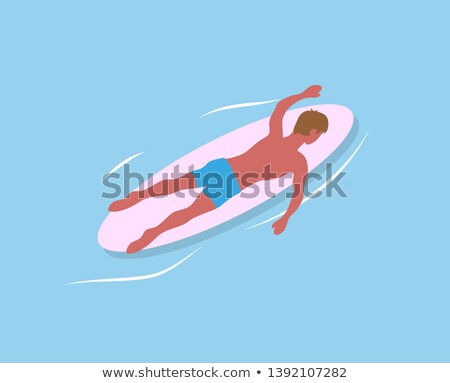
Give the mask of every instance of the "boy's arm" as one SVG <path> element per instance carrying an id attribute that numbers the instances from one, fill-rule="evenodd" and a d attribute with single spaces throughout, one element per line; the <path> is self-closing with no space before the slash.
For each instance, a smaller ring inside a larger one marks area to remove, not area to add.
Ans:
<path id="1" fill-rule="evenodd" d="M 269 122 L 270 130 L 271 135 L 275 134 L 281 137 L 283 136 L 283 132 L 282 125 L 283 118 L 287 110 L 293 105 L 299 101 L 306 98 L 314 98 L 320 96 L 321 86 L 317 85 L 311 86 L 301 93 L 290 96 L 278 102 L 277 106 L 272 114 Z"/>
<path id="2" fill-rule="evenodd" d="M 288 208 L 282 217 L 273 224 L 274 232 L 277 235 L 282 233 L 285 229 L 291 216 L 295 213 L 299 206 L 300 206 L 303 199 L 304 189 L 304 183 L 306 179 L 307 173 L 307 164 L 305 159 L 303 164 L 301 164 L 298 169 L 294 174 L 293 187 L 293 194 Z"/>

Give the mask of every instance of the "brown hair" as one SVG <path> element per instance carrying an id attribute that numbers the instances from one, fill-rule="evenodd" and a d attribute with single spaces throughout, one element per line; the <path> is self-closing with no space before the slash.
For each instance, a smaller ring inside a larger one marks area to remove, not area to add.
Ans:
<path id="1" fill-rule="evenodd" d="M 312 108 L 310 111 L 306 111 L 301 114 L 298 119 L 295 125 L 294 129 L 294 133 L 299 133 L 304 135 L 308 135 L 312 129 L 316 129 L 317 132 L 325 133 L 328 128 L 328 121 L 327 116 L 317 111 L 313 111 Z"/>

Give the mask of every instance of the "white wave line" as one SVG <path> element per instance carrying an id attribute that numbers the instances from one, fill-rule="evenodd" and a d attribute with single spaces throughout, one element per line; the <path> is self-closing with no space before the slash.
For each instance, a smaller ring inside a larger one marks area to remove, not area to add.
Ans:
<path id="1" fill-rule="evenodd" d="M 110 278 L 104 279 L 86 280 L 74 282 L 67 283 L 62 286 L 82 284 L 91 283 L 98 283 L 121 282 L 127 282 L 132 281 L 145 280 L 155 278 L 167 273 L 175 268 L 181 264 L 198 251 L 202 248 L 199 247 L 184 258 L 179 261 L 173 265 L 165 269 L 155 273 L 147 275 L 140 276 L 128 277 Z"/>
<path id="2" fill-rule="evenodd" d="M 117 165 L 110 171 L 107 173 L 102 177 L 102 181 L 111 174 L 113 173 L 124 165 L 132 160 L 137 157 L 144 153 L 145 152 L 140 152 L 129 157 L 121 162 Z"/>
<path id="3" fill-rule="evenodd" d="M 341 173 L 350 162 L 356 154 L 364 142 L 369 132 L 367 132 L 358 146 L 352 154 L 342 166 L 324 183 L 313 192 L 303 199 L 302 205 L 312 198 L 315 194 L 322 190 Z M 259 223 L 249 227 L 243 230 L 248 230 L 259 226 L 274 220 L 284 215 L 286 210 L 274 216 Z"/>
<path id="4" fill-rule="evenodd" d="M 239 108 L 254 106 L 266 104 L 271 103 L 278 101 L 278 98 L 273 100 L 256 102 L 252 102 L 236 104 L 226 106 L 215 109 L 206 113 L 201 116 L 201 118 L 210 114 L 215 113 L 221 111 L 232 109 Z"/>

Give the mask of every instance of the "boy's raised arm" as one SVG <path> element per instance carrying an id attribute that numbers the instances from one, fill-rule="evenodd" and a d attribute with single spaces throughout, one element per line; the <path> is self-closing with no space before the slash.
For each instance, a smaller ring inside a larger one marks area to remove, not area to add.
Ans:
<path id="1" fill-rule="evenodd" d="M 283 131 L 282 124 L 283 118 L 287 110 L 293 105 L 299 101 L 306 98 L 314 98 L 320 96 L 321 86 L 317 85 L 313 85 L 308 88 L 302 92 L 288 97 L 278 102 L 278 103 L 271 117 L 269 122 L 270 130 L 270 135 L 277 135 L 281 137 L 283 136 Z"/>

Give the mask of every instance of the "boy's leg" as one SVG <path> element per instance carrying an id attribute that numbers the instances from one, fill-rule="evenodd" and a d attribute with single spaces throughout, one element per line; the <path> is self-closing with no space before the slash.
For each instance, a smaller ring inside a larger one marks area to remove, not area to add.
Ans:
<path id="1" fill-rule="evenodd" d="M 114 212 L 126 209 L 149 197 L 162 196 L 174 193 L 181 190 L 191 189 L 195 188 L 195 178 L 192 172 L 175 179 L 169 179 L 161 181 L 144 190 L 137 191 L 130 193 L 126 198 L 114 202 L 109 206 L 109 210 Z"/>
<path id="2" fill-rule="evenodd" d="M 129 245 L 127 249 L 127 253 L 134 253 L 143 249 L 161 234 L 166 231 L 184 224 L 196 217 L 200 215 L 215 209 L 216 208 L 212 200 L 202 193 L 197 198 L 192 205 L 185 209 L 173 213 L 159 225 L 153 228 L 146 230 L 140 238 Z"/>

